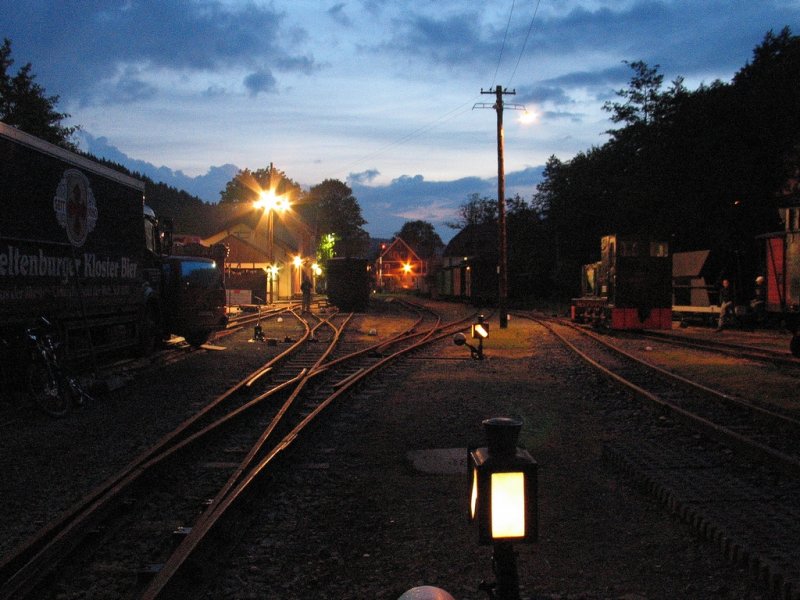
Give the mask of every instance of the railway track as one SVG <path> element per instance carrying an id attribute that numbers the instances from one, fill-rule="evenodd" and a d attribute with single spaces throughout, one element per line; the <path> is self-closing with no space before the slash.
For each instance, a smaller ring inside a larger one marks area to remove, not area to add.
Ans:
<path id="1" fill-rule="evenodd" d="M 656 410 L 656 419 L 641 417 L 640 411 L 628 410 L 619 418 L 631 420 L 632 435 L 610 441 L 605 446 L 606 456 L 705 537 L 716 543 L 728 558 L 747 567 L 771 592 L 773 597 L 788 600 L 800 599 L 800 423 L 792 417 L 780 414 L 671 373 L 622 350 L 596 334 L 563 322 L 534 319 L 601 373 Z"/>
<path id="2" fill-rule="evenodd" d="M 304 318 L 290 311 L 285 315 L 302 323 L 303 334 L 289 348 L 205 405 L 203 409 L 136 459 L 128 467 L 96 489 L 54 523 L 48 525 L 0 563 L 0 598 L 38 598 L 73 597 L 93 586 L 97 595 L 109 597 L 188 597 L 185 590 L 198 582 L 184 566 L 231 530 L 242 511 L 286 451 L 319 420 L 326 408 L 396 359 L 432 341 L 464 328 L 466 321 L 442 324 L 441 319 L 416 307 L 401 307 L 400 302 L 387 305 L 389 310 L 415 311 L 416 315 L 401 330 L 381 339 L 352 340 L 352 314 Z"/>
<path id="3" fill-rule="evenodd" d="M 645 331 L 637 335 L 664 343 L 685 347 L 717 352 L 739 358 L 743 358 L 785 366 L 800 368 L 800 358 L 796 358 L 787 350 L 779 350 L 739 343 L 726 342 L 718 340 L 710 340 L 698 337 L 689 337 L 677 336 L 662 332 L 654 331 Z"/>
<path id="4" fill-rule="evenodd" d="M 541 322 L 574 351 L 606 375 L 626 387 L 638 396 L 647 400 L 673 419 L 730 448 L 749 459 L 768 464 L 790 476 L 800 479 L 800 421 L 790 416 L 784 415 L 701 384 L 651 364 L 617 347 L 599 335 L 581 328 L 555 322 Z"/>
<path id="5" fill-rule="evenodd" d="M 246 327 L 262 322 L 270 322 L 298 306 L 290 304 L 276 307 L 271 307 L 260 310 L 242 312 L 230 319 L 226 329 L 217 332 L 209 339 L 207 343 L 197 347 L 191 345 L 182 338 L 173 337 L 163 343 L 160 349 L 145 357 L 132 358 L 128 357 L 102 365 L 97 371 L 94 377 L 84 376 L 87 387 L 94 385 L 101 385 L 100 389 L 113 389 L 130 381 L 139 373 L 148 369 L 168 366 L 185 359 L 194 353 L 204 351 L 213 351 L 226 337 L 235 333 Z"/>

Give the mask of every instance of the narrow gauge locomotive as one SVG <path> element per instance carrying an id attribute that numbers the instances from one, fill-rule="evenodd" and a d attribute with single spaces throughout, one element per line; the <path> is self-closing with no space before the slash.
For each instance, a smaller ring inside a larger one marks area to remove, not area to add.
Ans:
<path id="1" fill-rule="evenodd" d="M 601 238 L 601 261 L 582 266 L 581 297 L 572 299 L 571 315 L 573 321 L 618 329 L 670 329 L 672 318 L 672 262 L 668 243 L 639 236 L 625 235 L 609 235 Z"/>

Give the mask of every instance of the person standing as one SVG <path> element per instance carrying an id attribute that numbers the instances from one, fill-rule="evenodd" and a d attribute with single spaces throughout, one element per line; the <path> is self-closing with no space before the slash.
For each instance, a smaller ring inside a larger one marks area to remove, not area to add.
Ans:
<path id="1" fill-rule="evenodd" d="M 311 312 L 311 298 L 312 286 L 311 282 L 305 274 L 301 283 L 302 301 L 302 312 Z"/>

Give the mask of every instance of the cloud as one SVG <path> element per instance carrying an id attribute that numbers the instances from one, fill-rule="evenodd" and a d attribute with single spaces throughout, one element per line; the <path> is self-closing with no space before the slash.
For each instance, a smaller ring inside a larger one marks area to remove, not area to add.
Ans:
<path id="1" fill-rule="evenodd" d="M 562 13 L 543 17 L 536 27 L 535 52 L 540 56 L 567 59 L 574 56 L 584 57 L 583 62 L 590 67 L 599 66 L 613 56 L 613 61 L 642 60 L 652 65 L 660 64 L 668 75 L 701 76 L 713 69 L 721 73 L 733 71 L 741 66 L 753 47 L 766 33 L 765 25 L 779 29 L 800 19 L 800 6 L 781 0 L 764 0 L 760 2 L 731 2 L 727 0 L 637 0 L 630 2 L 618 2 L 577 7 Z M 608 75 L 616 73 L 610 64 Z M 585 73 L 596 72 L 590 68 Z"/>
<path id="2" fill-rule="evenodd" d="M 251 2 L 236 4 L 214 0 L 187 2 L 183 0 L 152 0 L 108 3 L 100 0 L 41 0 L 26 4 L 23 10 L 5 11 L 6 31 L 14 43 L 15 56 L 26 56 L 19 62 L 32 62 L 40 79 L 47 81 L 47 89 L 65 98 L 78 100 L 84 105 L 110 101 L 128 102 L 144 93 L 150 98 L 157 90 L 155 74 L 215 74 L 221 77 L 238 69 L 252 72 L 247 91 L 271 89 L 266 74 L 272 71 L 310 73 L 316 65 L 313 57 L 303 52 L 297 41 L 303 38 L 303 30 L 287 26 L 287 15 L 272 5 Z M 137 80 L 123 75 L 137 69 L 141 77 Z M 177 84 L 178 78 L 174 76 L 168 84 Z"/>
<path id="3" fill-rule="evenodd" d="M 446 225 L 457 221 L 459 208 L 473 194 L 493 199 L 497 197 L 497 178 L 466 177 L 450 181 L 427 181 L 421 174 L 399 176 L 387 185 L 369 186 L 353 182 L 352 187 L 354 195 L 362 208 L 362 213 L 368 224 L 367 229 L 373 237 L 389 237 L 399 230 L 406 220 L 424 220 L 431 223 L 446 243 L 457 232 Z M 517 194 L 529 201 L 540 179 L 544 166 L 526 168 L 520 171 L 506 173 L 506 196 L 511 197 Z"/>
<path id="4" fill-rule="evenodd" d="M 348 181 L 359 204 L 372 237 L 391 237 L 407 220 L 423 220 L 431 223 L 446 243 L 456 232 L 446 224 L 457 221 L 459 207 L 473 194 L 489 198 L 496 198 L 497 186 L 496 178 L 465 177 L 450 181 L 428 181 L 421 174 L 401 176 L 384 185 L 366 185 L 380 174 L 375 168 L 349 175 Z M 188 176 L 181 171 L 132 158 L 117 148 L 105 137 L 96 137 L 82 130 L 79 134 L 81 148 L 95 156 L 115 162 L 152 179 L 183 190 L 208 202 L 218 202 L 220 193 L 240 169 L 232 164 L 209 167 L 205 174 L 194 177 Z M 509 198 L 517 194 L 529 200 L 541 178 L 543 165 L 506 173 L 506 192 Z"/>
<path id="5" fill-rule="evenodd" d="M 327 14 L 338 24 L 345 27 L 351 27 L 353 23 L 349 16 L 345 12 L 346 3 L 338 3 L 328 9 Z"/>
<path id="6" fill-rule="evenodd" d="M 365 184 L 369 183 L 381 174 L 377 169 L 370 169 L 357 173 L 350 173 L 347 178 L 348 183 Z"/>
<path id="7" fill-rule="evenodd" d="M 126 68 L 110 84 L 104 91 L 103 102 L 109 104 L 129 104 L 149 100 L 157 95 L 157 88 L 143 79 L 140 70 L 132 66 Z"/>
<path id="8" fill-rule="evenodd" d="M 211 166 L 204 175 L 193 177 L 185 175 L 181 170 L 176 171 L 164 166 L 159 167 L 148 162 L 132 158 L 111 144 L 107 137 L 95 137 L 84 131 L 78 133 L 80 148 L 93 155 L 122 165 L 134 172 L 138 172 L 158 182 L 162 182 L 178 189 L 183 190 L 207 202 L 215 202 L 219 200 L 220 193 L 240 169 L 234 165 L 228 164 L 217 166 Z"/>
<path id="9" fill-rule="evenodd" d="M 275 92 L 277 83 L 269 69 L 263 69 L 245 77 L 244 84 L 251 96 L 256 96 L 261 92 Z"/>
<path id="10" fill-rule="evenodd" d="M 486 25 L 478 12 L 466 11 L 441 17 L 416 13 L 411 8 L 393 19 L 390 29 L 392 33 L 391 38 L 371 49 L 381 53 L 401 56 L 404 61 L 412 61 L 417 65 L 421 59 L 425 63 L 448 67 L 464 67 L 477 64 L 488 64 L 495 60 L 500 46 L 496 32 Z"/>

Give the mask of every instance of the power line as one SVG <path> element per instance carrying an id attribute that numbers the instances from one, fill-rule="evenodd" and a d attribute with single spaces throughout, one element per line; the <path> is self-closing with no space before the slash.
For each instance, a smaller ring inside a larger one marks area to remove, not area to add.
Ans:
<path id="1" fill-rule="evenodd" d="M 441 116 L 406 135 L 386 144 L 372 152 L 360 157 L 343 167 L 343 171 L 348 171 L 355 166 L 367 160 L 380 155 L 390 149 L 403 144 L 429 131 L 440 124 L 453 119 L 466 112 L 463 108 L 474 103 L 475 98 L 445 113 Z M 492 86 L 493 88 L 497 77 L 502 59 L 515 7 L 516 0 L 512 0 L 512 3 L 494 76 Z M 541 0 L 537 0 L 536 6 L 525 39 L 509 82 L 511 83 L 519 65 L 533 27 Z M 519 105 L 507 104 L 507 108 L 525 109 Z"/>
<path id="2" fill-rule="evenodd" d="M 522 47 L 515 66 L 511 76 L 509 79 L 509 86 L 511 83 L 515 75 L 529 38 L 532 30 L 541 0 L 537 0 L 536 6 Z"/>
<path id="3" fill-rule="evenodd" d="M 347 171 L 358 164 L 369 159 L 382 154 L 389 149 L 403 144 L 413 139 L 434 128 L 440 124 L 453 119 L 469 111 L 463 109 L 467 106 L 474 103 L 474 98 L 445 113 L 436 119 L 397 139 L 384 145 L 374 151 L 360 157 L 343 167 L 343 171 Z"/>
<path id="4" fill-rule="evenodd" d="M 496 68 L 491 87 L 494 87 L 499 69 L 501 63 L 506 41 L 508 34 L 515 5 L 515 0 L 512 0 L 511 10 L 510 10 L 506 28 L 505 31 L 503 40 L 500 51 Z"/>

